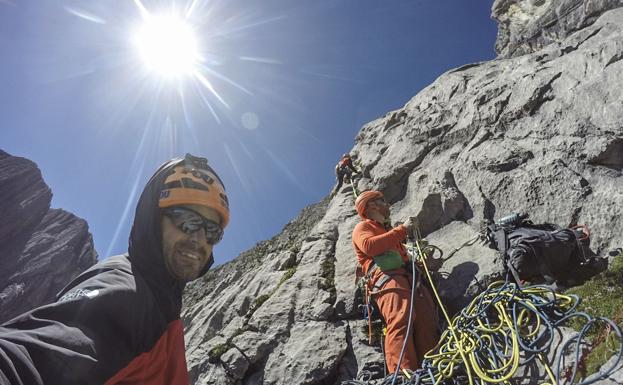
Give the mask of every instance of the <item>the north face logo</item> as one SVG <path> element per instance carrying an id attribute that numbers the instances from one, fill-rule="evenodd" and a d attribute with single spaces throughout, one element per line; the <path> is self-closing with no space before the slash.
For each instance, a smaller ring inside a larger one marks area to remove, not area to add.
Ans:
<path id="1" fill-rule="evenodd" d="M 77 299 L 82 297 L 93 298 L 98 295 L 99 295 L 99 290 L 97 289 L 92 290 L 84 289 L 76 289 L 78 290 L 71 291 L 62 296 L 57 302 L 62 302 L 70 300 Z"/>

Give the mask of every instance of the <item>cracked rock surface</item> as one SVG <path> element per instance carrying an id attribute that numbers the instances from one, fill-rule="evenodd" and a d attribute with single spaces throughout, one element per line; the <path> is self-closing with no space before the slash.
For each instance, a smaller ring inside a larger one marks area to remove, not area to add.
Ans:
<path id="1" fill-rule="evenodd" d="M 502 56 L 494 61 L 471 64 L 449 71 L 408 101 L 405 106 L 363 126 L 353 146 L 364 176 L 358 183 L 358 189 L 381 189 L 392 204 L 392 219 L 396 221 L 417 216 L 424 236 L 451 257 L 440 267 L 437 284 L 451 312 L 459 309 L 491 281 L 500 277 L 502 266 L 496 253 L 475 239 L 485 219 L 497 219 L 512 212 L 528 212 L 534 222 L 550 222 L 565 226 L 589 224 L 593 251 L 600 255 L 623 244 L 623 7 L 620 1 L 583 1 L 573 9 L 571 2 L 498 0 L 492 10 L 500 25 L 497 50 Z M 337 194 L 305 209 L 283 232 L 188 286 L 184 314 L 191 377 L 195 384 L 333 384 L 355 377 L 364 370 L 377 370 L 382 360 L 379 346 L 368 346 L 358 305 L 362 302 L 354 283 L 356 262 L 351 243 L 351 232 L 357 220 L 350 186 L 345 186 Z M 535 43 L 528 39 L 519 27 L 541 32 Z M 621 379 L 620 371 L 611 377 Z M 608 379 L 597 383 L 611 384 Z"/>
<path id="2" fill-rule="evenodd" d="M 498 22 L 499 26 L 495 47 L 498 54 L 503 57 L 513 57 L 535 52 L 547 45 L 560 42 L 573 33 L 586 27 L 595 22 L 605 11 L 619 7 L 623 4 L 622 0 L 495 0 L 492 9 L 492 18 Z M 568 47 L 564 49 L 575 49 Z"/>

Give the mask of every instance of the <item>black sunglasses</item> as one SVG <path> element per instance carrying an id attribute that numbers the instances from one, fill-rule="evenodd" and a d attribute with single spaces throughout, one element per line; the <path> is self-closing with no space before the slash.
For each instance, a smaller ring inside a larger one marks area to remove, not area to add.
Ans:
<path id="1" fill-rule="evenodd" d="M 194 210 L 183 207 L 170 207 L 172 208 L 167 208 L 162 211 L 163 215 L 169 217 L 177 228 L 187 234 L 193 233 L 203 228 L 207 243 L 214 245 L 222 239 L 223 234 L 223 230 L 219 223 L 205 218 Z"/>

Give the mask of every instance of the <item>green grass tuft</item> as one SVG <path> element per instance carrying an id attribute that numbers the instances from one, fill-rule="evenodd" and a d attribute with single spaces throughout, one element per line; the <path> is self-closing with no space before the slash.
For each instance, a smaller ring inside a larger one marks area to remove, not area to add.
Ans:
<path id="1" fill-rule="evenodd" d="M 295 254 L 298 254 L 300 251 L 301 247 L 301 243 L 297 243 L 289 248 L 289 250 Z"/>
<path id="2" fill-rule="evenodd" d="M 228 339 L 228 341 L 232 340 L 236 337 L 240 335 L 246 331 L 246 324 L 245 326 L 241 328 L 237 328 Z"/>
<path id="3" fill-rule="evenodd" d="M 246 316 L 249 317 L 271 297 L 279 288 L 282 284 L 293 276 L 297 269 L 296 266 L 287 269 L 284 273 L 276 287 L 270 293 L 262 295 L 256 298 L 248 311 Z"/>
<path id="4" fill-rule="evenodd" d="M 219 344 L 214 347 L 208 352 L 208 361 L 212 363 L 217 362 L 219 361 L 221 356 L 228 350 L 231 348 L 228 344 Z"/>
<path id="5" fill-rule="evenodd" d="M 611 333 L 607 339 L 595 346 L 595 347 L 588 356 L 586 362 L 586 375 L 598 372 L 602 365 L 604 365 L 620 348 L 620 343 L 617 339 L 615 335 Z"/>
<path id="6" fill-rule="evenodd" d="M 617 316 L 617 311 L 623 308 L 623 256 L 615 259 L 609 269 L 599 274 L 580 286 L 572 288 L 567 291 L 568 294 L 575 294 L 581 297 L 582 301 L 579 307 L 579 311 L 584 311 L 593 316 L 601 316 L 613 319 Z M 620 322 L 622 320 L 614 320 Z"/>
<path id="7" fill-rule="evenodd" d="M 372 332 L 372 338 L 371 340 L 373 344 L 380 344 L 382 339 L 384 338 L 384 323 L 380 320 L 373 320 L 371 324 Z M 361 332 L 369 338 L 370 338 L 370 332 L 368 322 L 361 326 Z"/>
<path id="8" fill-rule="evenodd" d="M 297 269 L 296 266 L 295 266 L 287 269 L 282 277 L 279 282 L 276 289 L 275 290 L 279 288 L 282 284 L 293 276 Z"/>
<path id="9" fill-rule="evenodd" d="M 257 309 L 265 302 L 270 298 L 270 294 L 265 294 L 255 298 L 255 299 L 253 303 L 253 309 Z"/>
<path id="10" fill-rule="evenodd" d="M 594 317 L 599 316 L 611 319 L 621 328 L 623 324 L 623 257 L 617 257 L 613 261 L 609 269 L 597 275 L 582 285 L 568 290 L 566 294 L 576 294 L 582 299 L 577 311 L 585 312 Z M 592 327 L 587 336 L 594 347 L 586 357 L 584 363 L 585 370 L 584 377 L 594 373 L 617 351 L 619 343 L 610 338 L 604 325 L 600 323 L 598 327 Z M 567 325 L 578 331 L 585 323 L 575 318 Z"/>
<path id="11" fill-rule="evenodd" d="M 324 260 L 321 265 L 321 275 L 324 280 L 325 281 L 321 284 L 321 288 L 328 291 L 332 297 L 336 297 L 335 278 L 335 261 L 333 257 L 331 257 Z"/>

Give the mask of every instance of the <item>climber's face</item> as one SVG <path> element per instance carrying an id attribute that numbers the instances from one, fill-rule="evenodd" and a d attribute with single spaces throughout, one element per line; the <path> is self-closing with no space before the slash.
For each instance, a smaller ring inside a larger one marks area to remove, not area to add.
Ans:
<path id="1" fill-rule="evenodd" d="M 390 215 L 390 206 L 388 202 L 382 197 L 368 202 L 367 208 L 366 212 L 370 214 L 375 212 L 381 215 L 384 219 L 388 219 Z"/>
<path id="2" fill-rule="evenodd" d="M 161 217 L 163 255 L 167 269 L 172 276 L 178 280 L 185 282 L 191 281 L 197 278 L 211 258 L 213 245 L 207 232 L 205 227 L 197 226 L 196 231 L 184 231 L 185 227 L 183 221 L 193 220 L 193 218 L 186 218 L 183 213 L 180 215 L 166 214 Z M 205 220 L 214 222 L 220 225 L 221 220 L 216 210 L 204 206 L 192 205 L 178 206 L 182 209 L 191 209 L 196 215 L 200 215 Z M 197 219 L 201 222 L 201 218 Z"/>

